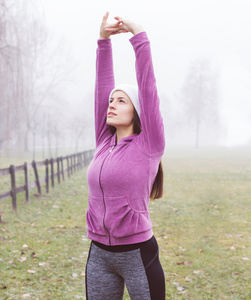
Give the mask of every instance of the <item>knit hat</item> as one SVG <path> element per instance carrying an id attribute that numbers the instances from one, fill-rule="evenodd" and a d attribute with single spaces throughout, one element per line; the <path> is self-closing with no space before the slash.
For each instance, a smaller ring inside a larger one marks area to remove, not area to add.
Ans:
<path id="1" fill-rule="evenodd" d="M 109 96 L 109 100 L 114 92 L 119 90 L 124 92 L 129 97 L 133 104 L 136 111 L 137 111 L 139 117 L 140 115 L 140 106 L 138 94 L 138 88 L 135 86 L 126 84 L 122 84 L 114 88 L 111 92 Z"/>

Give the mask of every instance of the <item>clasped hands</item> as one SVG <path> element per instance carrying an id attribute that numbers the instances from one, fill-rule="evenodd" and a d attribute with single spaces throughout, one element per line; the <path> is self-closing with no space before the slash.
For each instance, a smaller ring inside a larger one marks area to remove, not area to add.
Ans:
<path id="1" fill-rule="evenodd" d="M 115 35 L 117 34 L 130 32 L 134 35 L 135 35 L 143 31 L 144 31 L 143 27 L 140 25 L 128 20 L 124 20 L 123 18 L 117 16 L 113 18 L 118 21 L 114 22 L 116 23 L 108 23 L 107 20 L 109 16 L 109 15 L 108 11 L 104 16 L 100 27 L 100 39 L 109 39 L 111 35 Z"/>

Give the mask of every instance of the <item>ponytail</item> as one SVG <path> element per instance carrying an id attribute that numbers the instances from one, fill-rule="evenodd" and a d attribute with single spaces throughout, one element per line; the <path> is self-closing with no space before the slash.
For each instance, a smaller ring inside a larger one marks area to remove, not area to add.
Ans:
<path id="1" fill-rule="evenodd" d="M 164 175 L 163 172 L 162 163 L 160 162 L 158 169 L 158 171 L 153 184 L 152 189 L 150 196 L 150 200 L 151 198 L 152 200 L 161 198 L 163 195 L 163 179 Z"/>

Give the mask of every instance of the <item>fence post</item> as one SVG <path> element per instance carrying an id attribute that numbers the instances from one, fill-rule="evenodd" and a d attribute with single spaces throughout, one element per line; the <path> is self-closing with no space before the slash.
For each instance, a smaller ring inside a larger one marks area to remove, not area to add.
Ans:
<path id="1" fill-rule="evenodd" d="M 51 160 L 50 158 L 51 170 L 51 184 L 54 189 L 54 162 L 53 157 Z"/>
<path id="2" fill-rule="evenodd" d="M 76 171 L 76 154 L 73 154 L 74 162 L 74 174 Z"/>
<path id="3" fill-rule="evenodd" d="M 12 202 L 12 206 L 14 211 L 17 212 L 16 194 L 16 190 L 15 173 L 15 167 L 16 166 L 12 165 L 10 167 L 11 184 L 11 188 Z"/>
<path id="4" fill-rule="evenodd" d="M 83 153 L 81 151 L 80 156 L 80 166 L 82 170 L 83 168 L 82 157 Z"/>
<path id="5" fill-rule="evenodd" d="M 38 191 L 38 193 L 41 197 L 41 188 L 39 180 L 38 172 L 37 170 L 36 161 L 33 160 L 32 165 L 34 170 L 36 181 L 37 189 Z"/>
<path id="6" fill-rule="evenodd" d="M 82 170 L 83 168 L 83 159 L 82 161 L 83 157 L 83 152 L 81 152 L 80 155 L 80 164 Z"/>
<path id="7" fill-rule="evenodd" d="M 24 164 L 25 181 L 25 192 L 26 200 L 26 204 L 29 204 L 30 203 L 29 190 L 29 180 L 28 169 L 28 165 L 26 161 Z"/>
<path id="8" fill-rule="evenodd" d="M 46 179 L 45 177 L 46 185 L 46 192 L 49 193 L 49 160 L 47 159 L 45 160 L 46 172 Z"/>
<path id="9" fill-rule="evenodd" d="M 73 155 L 70 156 L 71 162 L 71 176 L 73 173 L 73 164 L 72 157 Z"/>
<path id="10" fill-rule="evenodd" d="M 61 155 L 60 159 L 61 163 L 61 167 L 62 177 L 63 181 L 65 181 L 64 172 L 63 162 L 63 158 Z"/>
<path id="11" fill-rule="evenodd" d="M 56 159 L 57 163 L 57 170 L 58 184 L 60 184 L 60 163 L 59 165 L 60 161 L 59 158 Z"/>
<path id="12" fill-rule="evenodd" d="M 86 151 L 83 152 L 84 156 L 84 166 L 88 165 L 87 164 L 86 159 Z"/>
<path id="13" fill-rule="evenodd" d="M 66 156 L 67 162 L 67 168 L 68 178 L 70 178 L 70 174 L 69 161 L 69 156 L 68 155 Z"/>
<path id="14" fill-rule="evenodd" d="M 77 154 L 77 171 L 81 170 L 80 169 L 80 157 L 78 152 Z"/>

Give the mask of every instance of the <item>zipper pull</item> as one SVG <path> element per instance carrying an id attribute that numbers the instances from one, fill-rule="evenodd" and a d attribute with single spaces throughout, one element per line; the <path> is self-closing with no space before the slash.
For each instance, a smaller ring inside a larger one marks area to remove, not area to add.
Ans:
<path id="1" fill-rule="evenodd" d="M 112 146 L 112 147 L 109 152 L 110 154 L 112 152 L 115 146 Z"/>

